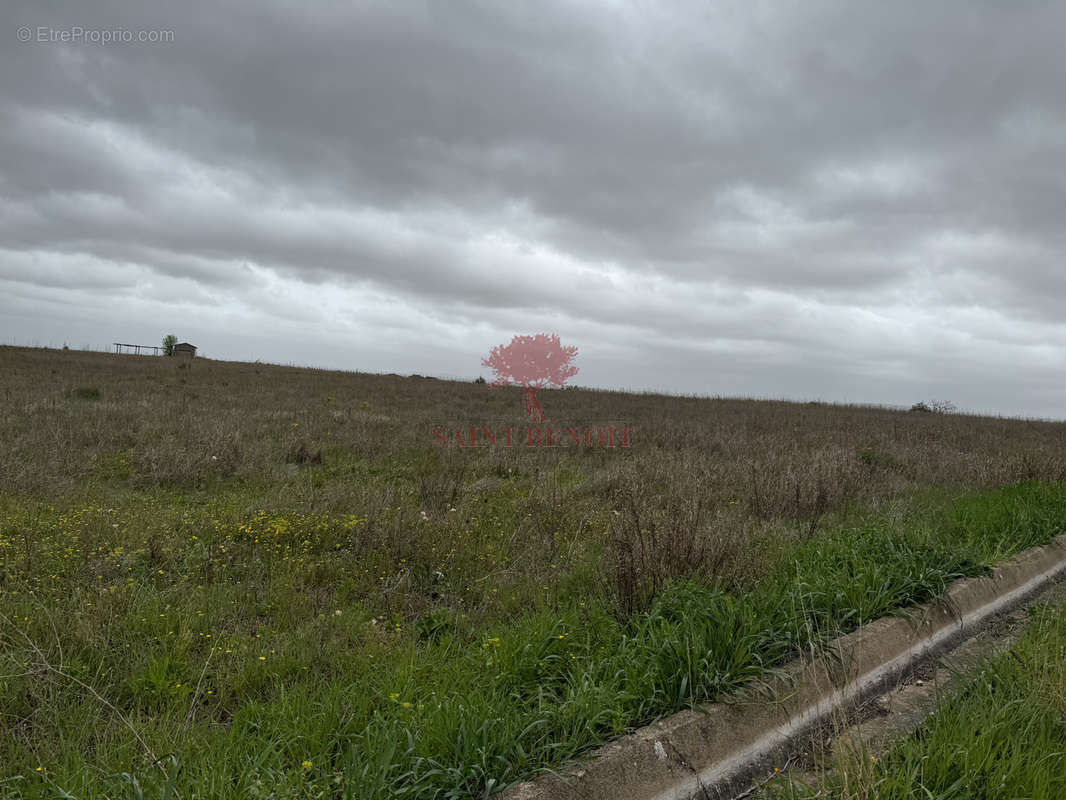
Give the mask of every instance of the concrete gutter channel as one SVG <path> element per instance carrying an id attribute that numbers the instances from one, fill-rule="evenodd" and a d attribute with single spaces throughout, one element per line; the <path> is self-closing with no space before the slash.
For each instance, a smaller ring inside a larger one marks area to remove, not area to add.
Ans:
<path id="1" fill-rule="evenodd" d="M 1011 611 L 1066 572 L 1066 533 L 1045 546 L 1031 549 L 995 569 L 991 576 L 960 580 L 951 586 L 944 597 L 899 616 L 879 619 L 830 643 L 817 660 L 792 662 L 759 686 L 698 710 L 678 713 L 595 750 L 585 762 L 510 788 L 498 796 L 504 800 L 724 800 L 749 791 L 752 785 L 809 743 L 813 733 L 893 688 L 906 674 L 978 633 L 993 618 Z"/>
<path id="2" fill-rule="evenodd" d="M 901 683 L 889 692 L 873 698 L 842 718 L 811 736 L 804 751 L 790 753 L 792 763 L 787 763 L 780 773 L 774 773 L 766 785 L 798 785 L 817 790 L 827 772 L 840 770 L 854 774 L 867 773 L 871 765 L 866 760 L 871 757 L 879 758 L 887 754 L 898 740 L 912 734 L 937 709 L 938 704 L 964 689 L 977 679 L 988 660 L 1010 650 L 1023 635 L 1030 618 L 1029 607 L 1031 603 L 1046 603 L 1055 607 L 1066 605 L 1066 582 L 1059 580 L 1048 584 L 1011 612 L 996 615 L 973 636 L 935 659 L 924 660 L 905 672 Z M 754 798 L 778 797 L 782 795 L 758 791 L 761 786 L 751 792 Z"/>

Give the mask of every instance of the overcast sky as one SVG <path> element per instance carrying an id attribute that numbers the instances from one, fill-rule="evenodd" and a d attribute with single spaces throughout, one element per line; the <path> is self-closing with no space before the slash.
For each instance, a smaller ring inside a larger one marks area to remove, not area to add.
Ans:
<path id="1" fill-rule="evenodd" d="M 966 409 L 1064 419 L 1066 344 L 1066 2 L 655 2 L 471 2 L 201 3 L 4 1 L 0 15 L 0 342 L 106 348 L 113 341 L 155 344 L 170 331 L 211 357 L 473 378 L 489 348 L 519 333 L 554 332 L 579 349 L 577 385 L 894 404 L 945 398 Z M 170 41 L 102 43 L 89 38 L 141 38 Z"/>

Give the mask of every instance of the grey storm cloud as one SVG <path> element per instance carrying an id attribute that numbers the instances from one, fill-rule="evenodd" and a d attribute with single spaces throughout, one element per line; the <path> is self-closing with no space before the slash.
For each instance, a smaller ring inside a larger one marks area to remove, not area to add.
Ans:
<path id="1" fill-rule="evenodd" d="M 52 341 L 76 334 L 110 342 L 119 308 L 132 335 L 156 338 L 164 321 L 206 341 L 217 356 L 249 358 L 249 331 L 288 339 L 290 361 L 312 361 L 321 352 L 333 366 L 475 375 L 484 350 L 514 333 L 555 330 L 582 347 L 582 380 L 604 386 L 893 402 L 948 395 L 963 407 L 1060 417 L 1066 395 L 1051 375 L 1063 367 L 1066 233 L 1066 61 L 1060 57 L 1066 5 L 1049 2 L 873 3 L 430 2 L 130 4 L 93 0 L 77 3 L 8 3 L 1 13 L 0 95 L 0 335 L 10 341 Z M 73 29 L 171 32 L 163 43 L 64 41 L 55 34 Z M 320 345 L 350 339 L 349 355 Z"/>

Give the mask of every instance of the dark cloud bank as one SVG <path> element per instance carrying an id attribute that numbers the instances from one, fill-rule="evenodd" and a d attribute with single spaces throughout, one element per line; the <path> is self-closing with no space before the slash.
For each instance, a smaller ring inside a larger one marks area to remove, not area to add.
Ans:
<path id="1" fill-rule="evenodd" d="M 556 331 L 581 350 L 579 384 L 686 392 L 896 403 L 949 397 L 964 409 L 1064 418 L 1066 199 L 1066 6 L 1060 3 L 840 3 L 479 3 L 229 4 L 19 3 L 4 5 L 0 57 L 0 341 L 103 346 L 116 340 L 154 342 L 171 329 L 215 357 L 277 360 L 371 370 L 475 376 L 489 347 L 518 333 Z M 170 43 L 54 41 L 75 30 L 170 31 Z"/>

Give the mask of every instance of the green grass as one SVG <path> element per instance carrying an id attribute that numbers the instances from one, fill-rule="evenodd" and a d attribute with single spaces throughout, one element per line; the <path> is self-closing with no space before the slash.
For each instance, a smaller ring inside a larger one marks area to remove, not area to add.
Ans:
<path id="1" fill-rule="evenodd" d="M 1037 606 L 1023 638 L 1008 652 L 988 662 L 977 679 L 962 693 L 943 703 L 915 735 L 899 743 L 884 759 L 863 758 L 828 774 L 824 785 L 813 789 L 785 788 L 780 795 L 796 798 L 834 798 L 841 800 L 928 798 L 968 800 L 972 798 L 1017 798 L 1055 800 L 1066 795 L 1066 607 Z"/>
<path id="2" fill-rule="evenodd" d="M 722 398 L 674 397 L 574 389 L 543 393 L 552 426 L 626 425 L 636 430 L 629 448 L 441 447 L 433 429 L 524 426 L 522 393 L 462 382 L 245 364 L 0 347 L 0 797 L 137 797 L 162 797 L 169 779 L 182 798 L 476 797 L 567 760 L 637 725 L 731 689 L 830 636 L 912 603 L 1058 532 L 1066 507 L 1066 423 Z"/>
<path id="3" fill-rule="evenodd" d="M 957 577 L 980 574 L 992 563 L 1062 532 L 1066 513 L 1066 487 L 1031 483 L 983 493 L 926 495 L 890 524 L 877 512 L 854 516 L 812 538 L 781 541 L 764 549 L 762 577 L 741 591 L 722 582 L 671 580 L 646 610 L 622 618 L 595 584 L 594 557 L 531 585 L 486 584 L 480 591 L 499 597 L 492 611 L 434 607 L 415 618 L 371 610 L 360 602 L 367 585 L 392 580 L 407 556 L 361 549 L 366 520 L 356 515 L 307 514 L 240 508 L 237 495 L 196 503 L 180 492 L 124 495 L 125 505 L 60 509 L 6 500 L 0 550 L 3 611 L 0 712 L 13 735 L 0 739 L 0 789 L 13 797 L 132 797 L 131 774 L 147 796 L 162 796 L 171 755 L 180 766 L 175 785 L 183 797 L 481 798 L 502 785 L 574 758 L 591 746 L 657 717 L 714 698 L 820 642 L 892 611 L 933 597 Z M 486 525 L 468 529 L 482 555 L 502 548 L 523 493 L 503 487 L 484 499 Z M 410 569 L 404 578 L 462 596 L 461 570 L 490 576 L 495 570 L 459 559 L 438 574 Z M 109 475 L 121 464 L 117 456 L 105 465 Z"/>

